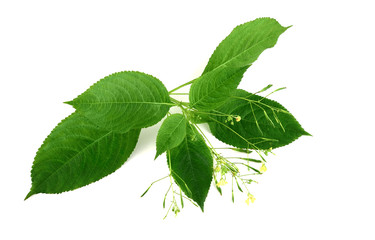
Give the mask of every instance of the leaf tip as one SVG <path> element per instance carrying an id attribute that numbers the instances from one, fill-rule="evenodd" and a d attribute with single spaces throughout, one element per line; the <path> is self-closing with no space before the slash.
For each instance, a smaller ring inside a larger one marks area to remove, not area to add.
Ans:
<path id="1" fill-rule="evenodd" d="M 66 104 L 73 106 L 73 104 L 74 100 L 69 101 L 63 102 Z"/>
<path id="2" fill-rule="evenodd" d="M 305 131 L 304 130 L 303 135 L 307 136 L 311 136 L 312 138 L 313 135 Z"/>
<path id="3" fill-rule="evenodd" d="M 26 196 L 24 200 L 25 201 L 33 195 L 36 194 L 30 190 L 30 191 Z"/>
<path id="4" fill-rule="evenodd" d="M 199 206 L 202 212 L 204 213 L 204 208 L 203 204 L 201 205 L 200 203 Z"/>
<path id="5" fill-rule="evenodd" d="M 203 214 L 204 212 L 204 206 L 205 200 L 199 200 L 201 201 L 196 201 L 197 205 L 198 205 L 202 212 Z"/>
<path id="6" fill-rule="evenodd" d="M 155 155 L 154 160 L 156 160 L 161 154 L 161 153 L 157 151 Z"/>

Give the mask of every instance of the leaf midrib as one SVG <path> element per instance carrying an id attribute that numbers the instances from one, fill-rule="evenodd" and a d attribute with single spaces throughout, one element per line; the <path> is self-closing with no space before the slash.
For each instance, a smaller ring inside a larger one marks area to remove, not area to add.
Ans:
<path id="1" fill-rule="evenodd" d="M 253 45 L 241 52 L 237 54 L 233 57 L 217 66 L 211 70 L 202 74 L 202 77 L 205 73 L 206 74 L 210 72 L 214 71 L 220 67 L 229 63 L 229 62 L 234 61 L 234 59 L 245 53 L 261 43 L 262 43 L 267 40 L 271 38 L 271 36 L 272 36 L 276 35 L 274 34 L 270 36 L 269 36 L 258 42 L 254 45 Z M 249 64 L 251 64 L 250 62 Z"/>
<path id="2" fill-rule="evenodd" d="M 225 80 L 220 83 L 215 89 L 215 90 L 208 92 L 208 94 L 207 94 L 202 97 L 191 106 L 193 107 L 197 104 L 201 102 L 203 100 L 213 92 L 216 92 L 218 88 L 220 88 L 228 82 L 230 82 L 229 79 L 232 79 L 233 76 L 239 72 L 237 71 L 231 75 Z"/>
<path id="3" fill-rule="evenodd" d="M 188 154 L 187 155 L 187 156 L 189 160 L 188 162 L 187 160 L 187 164 L 190 165 L 191 172 L 192 178 L 190 179 L 194 182 L 197 182 L 195 172 L 194 174 L 194 169 L 191 159 L 192 159 L 189 146 L 188 139 L 188 135 L 186 135 L 185 140 L 186 149 Z M 200 199 L 200 194 L 196 192 L 195 191 L 190 191 L 193 196 L 193 192 L 195 196 L 198 195 L 199 195 L 199 201 Z M 190 189 L 190 186 L 189 187 Z"/>
<path id="4" fill-rule="evenodd" d="M 91 104 L 89 105 L 100 104 L 144 104 L 161 105 L 173 105 L 172 103 L 162 102 L 80 102 L 76 104 L 83 105 L 87 105 Z"/>
<path id="5" fill-rule="evenodd" d="M 186 121 L 185 120 L 183 116 L 176 126 L 170 133 L 168 136 L 168 139 L 170 139 L 170 136 L 173 135 L 173 134 L 180 125 L 182 121 Z M 164 148 L 166 144 L 164 142 L 163 146 Z"/>
<path id="6" fill-rule="evenodd" d="M 267 37 L 260 41 L 243 51 L 226 61 L 217 66 L 211 70 L 201 75 L 203 76 L 210 72 L 212 72 L 216 70 L 225 65 L 226 65 L 232 61 L 233 61 L 241 55 L 246 53 L 247 52 L 251 50 L 255 47 L 259 45 L 267 40 L 268 40 L 272 37 L 270 36 L 274 36 L 274 34 L 272 35 Z M 198 103 L 204 98 L 208 96 L 208 94 L 207 94 L 194 104 L 195 105 Z M 248 63 L 249 67 L 255 61 L 251 61 L 253 62 Z M 218 87 L 221 87 L 227 81 L 225 81 Z M 230 76 L 232 77 L 234 74 Z M 235 75 L 237 73 L 236 71 Z"/>
<path id="7" fill-rule="evenodd" d="M 62 168 L 67 164 L 74 160 L 76 157 L 86 151 L 86 149 L 87 149 L 107 136 L 113 132 L 111 131 L 109 131 L 109 132 L 100 137 L 88 145 L 87 146 L 77 153 L 72 157 L 66 161 L 46 178 L 39 184 L 38 185 L 40 186 L 44 184 L 49 178 L 55 174 Z"/>

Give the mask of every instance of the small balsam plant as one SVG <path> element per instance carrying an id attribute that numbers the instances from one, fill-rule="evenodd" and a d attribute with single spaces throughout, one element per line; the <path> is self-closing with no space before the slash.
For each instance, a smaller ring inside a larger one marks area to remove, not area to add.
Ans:
<path id="1" fill-rule="evenodd" d="M 167 176 L 152 183 L 142 196 L 148 191 L 153 184 L 164 179 L 169 179 L 170 185 L 164 197 L 163 208 L 170 201 L 167 214 L 171 211 L 177 214 L 184 205 L 184 198 L 204 210 L 204 201 L 212 184 L 221 194 L 223 185 L 230 181 L 232 186 L 232 200 L 234 201 L 233 186 L 245 194 L 247 204 L 256 200 L 249 190 L 248 184 L 255 183 L 254 176 L 266 172 L 266 157 L 273 149 L 287 145 L 303 135 L 309 135 L 286 108 L 277 102 L 260 95 L 270 89 L 272 84 L 254 93 L 237 88 L 244 74 L 264 50 L 275 45 L 280 35 L 288 29 L 272 18 L 259 18 L 236 27 L 218 46 L 210 58 L 201 76 L 170 91 L 155 77 L 141 72 L 131 71 L 118 72 L 103 78 L 73 100 L 66 103 L 74 107 L 75 112 L 60 122 L 45 140 L 37 152 L 31 171 L 32 186 L 25 199 L 39 193 L 61 193 L 79 188 L 99 180 L 120 168 L 129 157 L 134 149 L 142 129 L 153 125 L 165 118 L 157 134 L 155 159 L 165 153 L 169 172 Z M 239 154 L 235 157 L 224 156 L 222 148 L 214 148 L 198 124 L 207 124 L 213 136 L 231 146 L 226 148 Z M 178 101 L 174 96 L 188 94 L 189 101 Z M 176 93 L 177 90 L 191 84 L 189 93 Z M 170 113 L 170 109 L 178 107 L 180 113 Z M 280 88 L 270 93 L 284 89 Z"/>

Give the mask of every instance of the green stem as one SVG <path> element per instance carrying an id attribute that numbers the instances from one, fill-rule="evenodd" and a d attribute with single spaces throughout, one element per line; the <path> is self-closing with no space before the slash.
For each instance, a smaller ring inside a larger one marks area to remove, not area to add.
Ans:
<path id="1" fill-rule="evenodd" d="M 165 220 L 169 213 L 171 208 L 172 208 L 172 204 L 170 204 L 170 206 L 164 218 L 162 219 Z"/>
<path id="2" fill-rule="evenodd" d="M 197 124 L 193 124 L 196 129 L 198 129 L 198 130 L 210 146 L 211 147 L 210 149 L 213 153 L 215 156 L 219 156 L 219 155 L 216 151 L 212 144 L 211 144 L 209 140 L 203 132 L 199 127 Z"/>
<path id="3" fill-rule="evenodd" d="M 194 206 L 199 207 L 196 203 L 194 203 L 191 199 L 187 197 L 182 195 L 182 193 L 178 193 L 176 192 L 174 193 L 181 196 L 181 197 L 186 199 L 190 201 Z"/>
<path id="4" fill-rule="evenodd" d="M 244 100 L 250 103 L 258 103 L 263 105 L 271 109 L 272 110 L 273 110 L 287 114 L 291 114 L 290 115 L 292 114 L 287 111 L 283 109 L 271 106 L 266 104 L 260 101 L 264 99 L 263 97 L 261 100 L 254 100 L 241 97 L 235 96 L 231 96 L 231 98 L 239 99 Z"/>
<path id="5" fill-rule="evenodd" d="M 193 83 L 195 79 L 193 80 L 192 80 L 175 88 L 170 91 L 169 92 L 170 95 L 172 93 L 183 87 Z"/>
<path id="6" fill-rule="evenodd" d="M 187 102 L 178 101 L 178 100 L 171 97 L 170 98 L 172 102 L 173 102 L 175 106 L 181 107 L 182 104 L 184 106 L 187 107 L 189 106 L 189 103 Z"/>
<path id="7" fill-rule="evenodd" d="M 207 112 L 197 111 L 199 110 L 194 110 L 194 113 L 197 113 L 202 115 L 206 115 L 219 116 L 227 117 L 230 116 L 235 116 L 233 115 L 222 113 L 218 111 L 213 110 L 216 112 L 219 112 L 217 113 Z"/>
<path id="8" fill-rule="evenodd" d="M 170 158 L 171 160 L 170 156 L 170 152 L 168 149 L 167 153 L 168 157 L 168 162 L 170 170 L 170 174 L 169 174 L 171 186 L 172 191 L 173 195 L 172 193 L 173 198 L 173 202 L 175 202 L 175 199 L 173 187 L 173 182 L 172 175 L 171 164 L 170 160 L 171 162 Z"/>
<path id="9" fill-rule="evenodd" d="M 228 159 L 238 159 L 242 160 L 249 161 L 257 163 L 262 163 L 262 161 L 260 160 L 250 158 L 236 157 L 225 157 Z"/>
<path id="10" fill-rule="evenodd" d="M 170 93 L 170 95 L 189 95 L 189 93 Z"/>
<path id="11" fill-rule="evenodd" d="M 170 175 L 166 176 L 155 181 L 151 183 L 149 187 L 148 186 L 147 190 L 140 196 L 143 197 L 153 185 L 154 184 L 168 177 L 170 177 L 168 176 Z"/>
<path id="12" fill-rule="evenodd" d="M 210 117 L 208 117 L 212 120 L 226 128 L 230 131 L 232 132 L 243 140 L 248 144 L 252 146 L 253 148 L 254 146 L 254 149 L 259 155 L 258 150 L 259 150 L 255 145 L 251 143 L 241 135 L 234 130 L 217 120 Z"/>
<path id="13" fill-rule="evenodd" d="M 247 186 L 241 177 L 239 177 L 239 178 L 246 190 L 248 194 L 250 193 L 247 187 Z"/>

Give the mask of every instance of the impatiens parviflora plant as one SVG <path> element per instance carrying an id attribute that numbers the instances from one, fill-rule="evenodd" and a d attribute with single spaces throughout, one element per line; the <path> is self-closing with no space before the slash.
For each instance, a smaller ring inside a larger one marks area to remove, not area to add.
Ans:
<path id="1" fill-rule="evenodd" d="M 253 176 L 266 172 L 266 157 L 273 149 L 287 145 L 303 135 L 310 135 L 301 126 L 289 111 L 280 104 L 261 95 L 273 86 L 269 85 L 260 91 L 252 93 L 237 88 L 246 71 L 265 49 L 273 47 L 281 34 L 288 29 L 272 18 L 259 18 L 236 27 L 218 46 L 211 57 L 201 76 L 174 89 L 169 92 L 160 80 L 148 74 L 132 71 L 118 72 L 103 78 L 73 100 L 66 102 L 75 108 L 75 112 L 60 122 L 45 140 L 37 152 L 31 171 L 32 187 L 25 199 L 39 193 L 61 193 L 79 188 L 99 180 L 120 168 L 129 157 L 136 146 L 141 129 L 154 125 L 165 118 L 157 134 L 155 159 L 164 153 L 169 171 L 167 176 L 152 183 L 142 196 L 148 191 L 153 184 L 167 178 L 170 182 L 162 206 L 167 208 L 167 216 L 171 211 L 177 214 L 184 205 L 185 199 L 204 210 L 204 203 L 209 190 L 212 185 L 222 194 L 222 186 L 229 181 L 232 186 L 232 200 L 234 201 L 234 187 L 245 194 L 246 204 L 255 200 L 248 186 L 254 182 Z M 207 124 L 213 136 L 231 146 L 226 148 L 243 155 L 238 157 L 228 157 L 212 145 L 201 129 L 200 124 Z M 171 96 L 184 94 L 176 91 L 191 84 L 188 102 L 180 101 Z M 172 107 L 180 108 L 180 113 L 169 113 Z"/>

